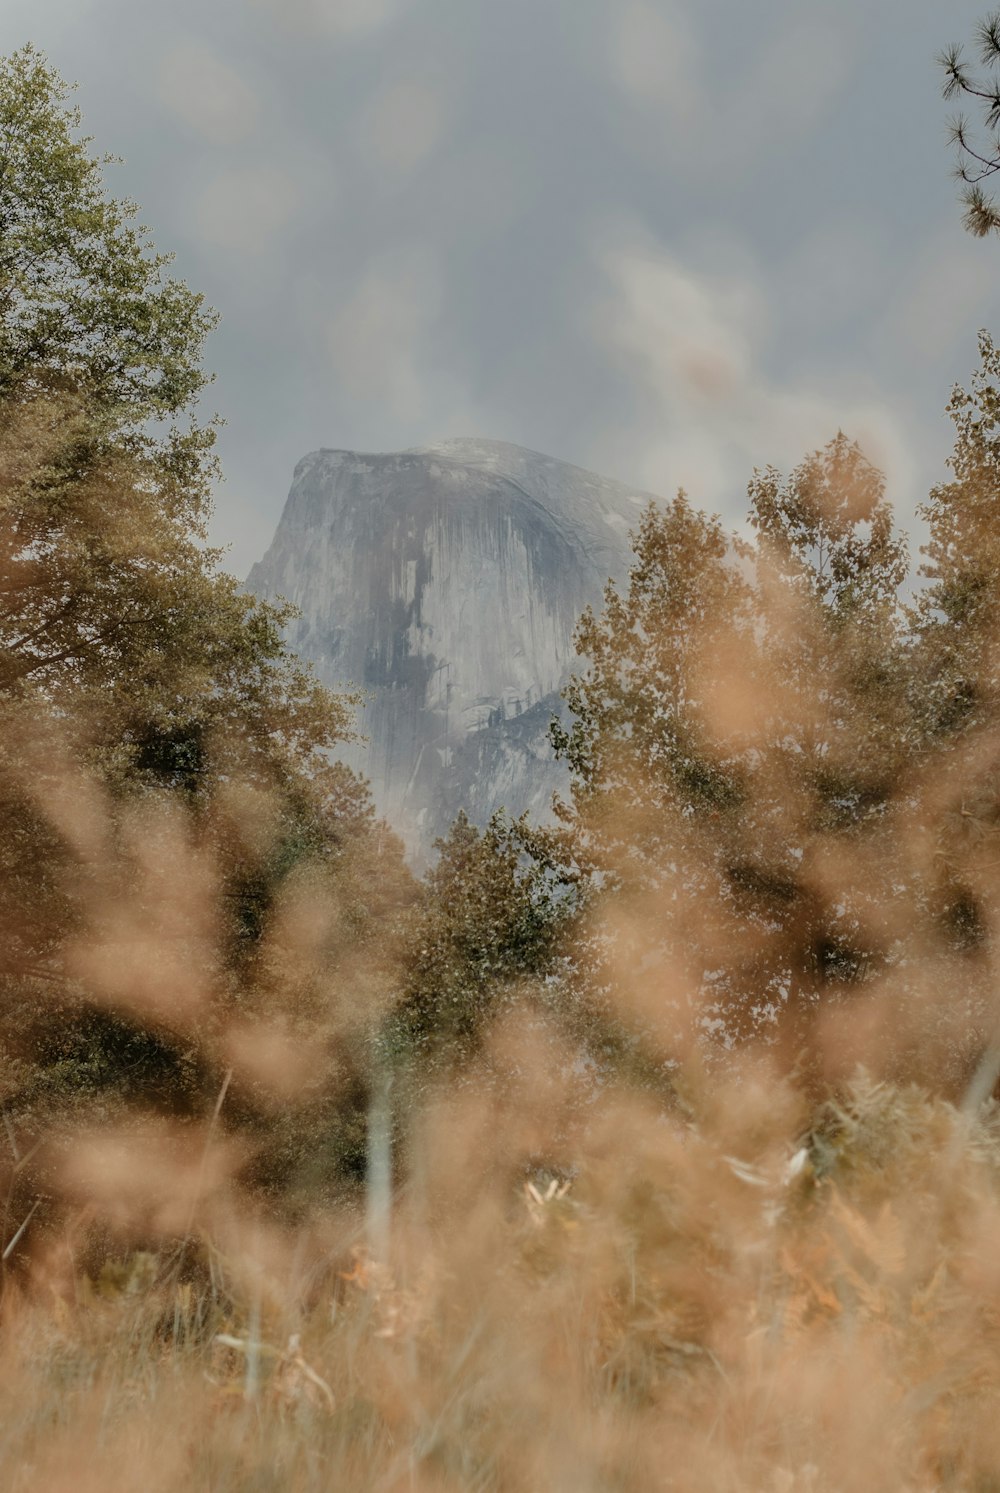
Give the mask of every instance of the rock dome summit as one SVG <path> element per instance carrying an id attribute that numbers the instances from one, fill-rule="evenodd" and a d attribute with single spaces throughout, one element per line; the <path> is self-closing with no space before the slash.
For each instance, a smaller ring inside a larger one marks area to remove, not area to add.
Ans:
<path id="1" fill-rule="evenodd" d="M 548 725 L 575 660 L 573 632 L 584 607 L 599 604 L 607 578 L 624 576 L 630 554 L 628 538 L 651 496 L 552 458 L 503 442 L 461 438 L 430 447 L 383 454 L 321 449 L 300 460 L 271 546 L 247 578 L 247 589 L 264 598 L 284 597 L 301 611 L 289 628 L 289 642 L 331 688 L 358 687 L 365 695 L 357 724 L 366 741 L 342 749 L 342 758 L 370 779 L 377 809 L 401 832 L 412 855 L 422 860 L 461 808 L 480 824 L 498 807 L 544 820 L 565 776 L 548 743 Z"/>

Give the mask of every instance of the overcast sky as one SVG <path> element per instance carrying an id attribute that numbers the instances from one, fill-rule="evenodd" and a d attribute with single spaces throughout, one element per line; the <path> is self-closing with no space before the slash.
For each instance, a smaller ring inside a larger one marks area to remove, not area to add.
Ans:
<path id="1" fill-rule="evenodd" d="M 1000 242 L 971 240 L 960 227 L 935 56 L 948 41 L 967 38 L 986 5 L 959 0 L 0 0 L 0 47 L 34 41 L 79 88 L 78 101 L 98 145 L 128 158 L 111 176 L 114 191 L 137 198 L 159 247 L 176 251 L 178 272 L 223 313 L 206 355 L 218 375 L 211 401 L 227 421 L 215 533 L 241 575 L 269 544 L 297 458 L 321 445 L 381 451 L 472 434 L 515 441 L 667 495 L 682 483 L 697 503 L 739 519 L 753 465 L 790 465 L 844 427 L 885 467 L 902 517 L 941 472 L 950 437 L 943 410 L 952 383 L 972 372 L 980 326 L 1000 332 Z"/>

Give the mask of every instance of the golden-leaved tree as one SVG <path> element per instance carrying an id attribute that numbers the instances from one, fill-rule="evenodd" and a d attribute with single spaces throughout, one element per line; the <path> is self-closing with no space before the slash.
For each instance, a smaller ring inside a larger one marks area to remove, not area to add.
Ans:
<path id="1" fill-rule="evenodd" d="M 560 812 L 590 912 L 575 929 L 576 993 L 668 1076 L 695 1056 L 763 1043 L 823 1083 L 862 1063 L 969 1093 L 988 1092 L 996 1078 L 995 928 L 1000 904 L 997 791 L 1000 730 L 997 428 L 1000 417 L 1000 365 L 989 339 L 982 340 L 983 363 L 969 392 L 957 391 L 950 408 L 957 429 L 951 480 L 934 489 L 924 511 L 930 530 L 924 586 L 909 596 L 907 542 L 895 531 L 881 476 L 842 434 L 785 478 L 770 469 L 753 475 L 746 538 L 731 535 L 680 497 L 664 509 L 650 507 L 639 528 L 627 587 L 608 586 L 602 614 L 585 613 L 576 638 L 583 665 L 566 692 L 572 724 L 554 728 L 555 745 L 572 769 L 571 799 Z"/>

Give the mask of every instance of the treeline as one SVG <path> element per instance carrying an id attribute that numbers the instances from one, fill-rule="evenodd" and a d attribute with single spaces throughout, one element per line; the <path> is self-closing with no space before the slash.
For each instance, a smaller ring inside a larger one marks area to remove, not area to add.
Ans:
<path id="1" fill-rule="evenodd" d="M 207 383 L 201 350 L 215 318 L 137 227 L 135 207 L 110 195 L 62 80 L 30 46 L 0 62 L 0 982 L 0 1100 L 12 1147 L 12 1196 L 45 1196 L 57 1212 L 67 1148 L 92 1127 L 217 1123 L 240 1142 L 239 1185 L 292 1207 L 345 1194 L 369 1174 L 372 1124 L 401 1168 L 410 1120 L 441 1087 L 480 1081 L 498 1032 L 546 1031 L 583 1107 L 609 1085 L 628 1085 L 665 1109 L 690 1110 L 721 1067 L 758 1052 L 817 1095 L 835 1091 L 861 1066 L 971 1103 L 991 1093 L 1000 1071 L 995 932 L 1000 892 L 1000 355 L 985 336 L 971 389 L 954 394 L 952 476 L 929 493 L 923 583 L 908 590 L 909 555 L 877 472 L 843 433 L 790 474 L 755 472 L 749 485 L 749 530 L 737 537 L 682 496 L 643 515 L 628 583 L 578 626 L 579 670 L 565 693 L 573 723 L 552 729 L 573 781 L 553 829 L 497 818 L 482 832 L 460 817 L 424 883 L 414 882 L 390 827 L 377 822 L 365 784 L 329 757 L 352 730 L 352 700 L 325 692 L 282 642 L 287 611 L 246 596 L 206 542 L 216 426 L 199 413 Z M 559 1135 L 540 1132 L 520 1161 L 559 1170 Z"/>

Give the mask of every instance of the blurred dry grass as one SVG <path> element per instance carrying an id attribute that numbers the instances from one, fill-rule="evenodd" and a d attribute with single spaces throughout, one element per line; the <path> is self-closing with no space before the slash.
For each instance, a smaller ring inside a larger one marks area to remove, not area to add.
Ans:
<path id="1" fill-rule="evenodd" d="M 526 981 L 461 1077 L 427 1083 L 407 1118 L 394 1193 L 376 1230 L 361 1193 L 283 1213 L 245 1185 L 259 1136 L 228 1121 L 231 1096 L 252 1091 L 275 1123 L 295 1123 L 341 1029 L 376 1020 L 391 987 L 382 950 L 372 972 L 351 945 L 337 883 L 290 882 L 261 940 L 258 1001 L 231 1001 L 216 972 L 217 852 L 159 803 L 128 811 L 111 844 L 98 799 L 69 788 L 48 806 L 53 821 L 90 868 L 68 952 L 95 997 L 198 1045 L 223 1076 L 212 1108 L 180 1118 L 146 1108 L 83 1106 L 37 1134 L 8 1113 L 0 1351 L 0 1486 L 14 1490 L 377 1490 L 644 1493 L 648 1490 L 984 1491 L 1000 1486 L 1000 1264 L 1000 1106 L 965 1104 L 861 1070 L 825 1097 L 790 1070 L 782 1046 L 752 1046 L 708 1062 L 696 1039 L 670 1044 L 678 1010 L 697 1016 L 697 997 L 682 967 L 661 960 L 662 904 L 655 895 L 604 911 L 622 961 L 616 987 L 627 1015 L 673 1056 L 675 1101 L 590 1069 Z M 815 1044 L 839 1072 L 859 1054 L 889 1069 L 891 1024 L 897 1044 L 962 1027 L 959 981 L 970 965 L 927 949 L 927 1003 L 904 1021 L 893 969 L 814 1026 Z M 881 847 L 860 847 L 840 866 L 833 837 L 817 833 L 808 849 L 831 898 L 853 881 L 873 920 L 883 915 Z M 897 840 L 919 860 L 933 853 L 913 826 L 949 814 L 962 768 L 973 777 L 979 758 L 909 794 Z M 255 800 L 246 835 L 266 835 L 266 814 Z M 706 915 L 701 940 L 729 936 Z"/>
<path id="2" fill-rule="evenodd" d="M 345 1206 L 290 1230 L 259 1214 L 224 1184 L 226 1150 L 213 1138 L 196 1188 L 190 1150 L 173 1156 L 168 1134 L 83 1143 L 73 1165 L 78 1207 L 5 1277 L 0 1355 L 0 1479 L 8 1489 L 116 1489 L 599 1490 L 987 1490 L 1000 1476 L 1000 1436 L 995 1411 L 1000 1384 L 1000 1110 L 991 1104 L 974 1119 L 923 1093 L 859 1078 L 842 1100 L 809 1114 L 793 1085 L 754 1060 L 694 1098 L 683 1121 L 622 1088 L 559 1116 L 564 1094 L 536 1089 L 537 1069 L 506 1038 L 485 1059 L 479 1081 L 460 1097 L 440 1093 L 411 1142 L 410 1182 L 398 1197 L 386 1257 L 371 1259 L 360 1214 Z M 558 1129 L 573 1175 L 524 1171 L 526 1145 L 534 1151 Z M 141 1217 L 146 1248 L 129 1242 Z M 184 1210 L 198 1203 L 185 1241 Z"/>
<path id="3" fill-rule="evenodd" d="M 994 929 L 1000 893 L 996 731 L 986 728 L 893 770 L 893 796 L 870 822 L 833 823 L 801 762 L 814 750 L 852 780 L 880 761 L 881 717 L 860 730 L 865 702 L 836 722 L 813 669 L 781 689 L 754 637 L 713 631 L 714 652 L 689 639 L 698 746 L 711 765 L 741 759 L 750 810 L 740 817 L 650 801 L 632 782 L 615 826 L 626 866 L 614 895 L 594 898 L 578 936 L 599 946 L 610 1012 L 658 1064 L 658 1086 L 597 1060 L 552 987 L 512 976 L 460 1063 L 419 1073 L 390 1117 L 378 1081 L 352 1088 L 359 1051 L 370 1063 L 414 952 L 379 910 L 392 902 L 377 832 L 346 842 L 329 861 L 304 860 L 280 881 L 241 960 L 234 959 L 226 891 L 236 869 L 257 871 L 278 842 L 278 813 L 265 792 L 225 775 L 195 812 L 153 792 L 115 802 L 51 747 L 10 767 L 52 834 L 52 895 L 70 910 L 52 947 L 88 1009 L 111 1012 L 191 1057 L 195 1097 L 185 1106 L 88 1095 L 47 1113 L 5 1082 L 0 1347 L 0 1486 L 16 1490 L 321 1490 L 391 1493 L 792 1493 L 983 1493 L 1000 1488 L 1000 1108 L 990 1098 L 998 1073 Z M 308 1154 L 339 1103 L 368 1134 L 369 1191 L 313 1187 Z M 983 927 L 967 946 L 939 914 L 956 886 L 973 898 Z M 861 954 L 850 978 L 805 957 L 831 928 Z M 771 643 L 806 646 L 810 615 L 781 599 Z M 270 1182 L 292 1156 L 306 1181 L 297 1190 L 257 1184 L 267 1148 Z M 0 1026 L 13 1069 L 35 1027 Z M 730 1007 L 721 1015 L 707 971 L 722 969 Z M 43 983 L 27 991 L 42 1029 L 50 997 Z M 654 873 L 627 883 L 635 845 Z M 777 978 L 791 970 L 795 999 L 774 1001 Z M 623 801 L 609 794 L 596 811 L 612 817 Z"/>
<path id="4" fill-rule="evenodd" d="M 972 394 L 954 393 L 955 478 L 930 494 L 929 587 L 913 609 L 902 598 L 908 561 L 877 473 L 842 435 L 785 480 L 769 468 L 750 481 L 752 544 L 694 511 L 684 498 L 642 517 L 627 594 L 609 587 L 603 618 L 586 613 L 577 636 L 586 669 L 568 688 L 573 799 L 559 820 L 586 895 L 570 949 L 549 949 L 544 881 L 517 880 L 519 850 L 465 831 L 458 876 L 430 883 L 423 908 L 362 787 L 323 757 L 348 731 L 348 700 L 327 695 L 282 650 L 283 609 L 252 608 L 203 548 L 211 432 L 171 433 L 161 448 L 136 435 L 149 416 L 177 415 L 200 390 L 201 299 L 159 277 L 160 262 L 111 253 L 130 207 L 103 207 L 96 171 L 66 133 L 63 86 L 29 47 L 0 71 L 33 128 L 8 128 L 15 210 L 49 225 L 14 235 L 14 323 L 31 345 L 7 348 L 7 418 L 0 439 L 0 1382 L 0 1489 L 49 1493 L 283 1493 L 334 1488 L 356 1493 L 872 1493 L 998 1493 L 1000 1484 L 1000 1012 L 995 951 L 1000 915 L 999 355 L 986 337 Z M 410 996 L 416 1039 L 393 1047 L 392 1019 Z M 719 372 L 696 359 L 687 372 L 706 390 Z M 104 356 L 125 334 L 127 379 Z"/>

